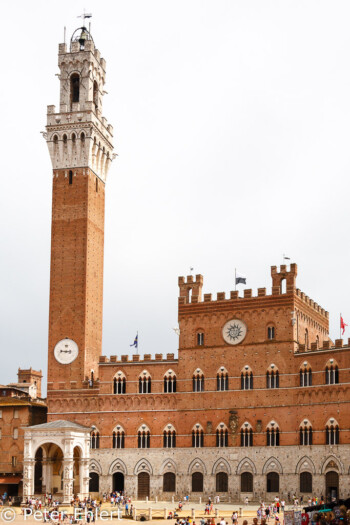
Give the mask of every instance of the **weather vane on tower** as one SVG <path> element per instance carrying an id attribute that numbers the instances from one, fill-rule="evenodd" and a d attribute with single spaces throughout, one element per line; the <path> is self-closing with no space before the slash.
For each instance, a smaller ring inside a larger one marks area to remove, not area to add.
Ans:
<path id="1" fill-rule="evenodd" d="M 84 7 L 84 11 L 82 15 L 78 15 L 77 18 L 82 18 L 83 20 L 83 24 L 85 27 L 85 19 L 88 18 L 92 18 L 92 13 L 87 13 L 86 14 L 85 9 Z"/>

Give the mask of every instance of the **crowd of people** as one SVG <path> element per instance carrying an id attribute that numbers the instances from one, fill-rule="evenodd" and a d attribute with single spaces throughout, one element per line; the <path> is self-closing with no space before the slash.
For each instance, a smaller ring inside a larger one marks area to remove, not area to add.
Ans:
<path id="1" fill-rule="evenodd" d="M 28 498 L 22 508 L 22 513 L 26 512 L 43 511 L 43 522 L 55 521 L 64 524 L 94 523 L 99 516 L 103 504 L 108 504 L 120 512 L 120 517 L 132 519 L 134 515 L 134 506 L 130 498 L 123 492 L 103 493 L 101 501 L 90 497 L 80 500 L 77 496 L 70 501 L 74 513 L 60 510 L 60 502 L 50 493 L 37 498 Z M 322 510 L 321 505 L 326 506 L 324 495 L 311 497 L 304 501 L 302 496 L 288 494 L 288 504 L 284 498 L 275 497 L 273 502 L 267 504 L 261 500 L 255 516 L 249 524 L 247 519 L 243 520 L 242 525 L 268 525 L 271 521 L 271 525 L 278 525 L 284 523 L 284 513 L 287 508 L 301 513 L 301 525 L 350 525 L 350 510 L 343 506 Z M 222 517 L 218 517 L 217 507 L 213 506 L 221 503 L 218 495 L 213 498 L 209 497 L 204 506 L 204 515 L 197 521 L 197 525 L 240 525 L 238 510 L 233 511 L 229 519 Z M 189 503 L 189 496 L 185 496 L 180 500 L 176 509 L 168 513 L 167 518 L 171 520 L 176 520 L 176 525 L 196 525 L 196 521 L 189 516 L 183 518 L 179 516 L 185 504 Z M 12 506 L 12 498 L 5 493 L 0 497 L 0 504 Z M 244 502 L 246 506 L 250 505 L 247 497 Z"/>
<path id="2" fill-rule="evenodd" d="M 350 525 L 350 510 L 345 505 L 328 509 L 322 510 L 321 505 L 326 506 L 323 494 L 319 497 L 309 497 L 306 502 L 295 494 L 291 496 L 288 494 L 288 509 L 293 512 L 298 512 L 301 519 L 300 525 Z M 284 498 L 280 499 L 277 495 L 272 503 L 266 504 L 262 501 L 257 510 L 257 516 L 252 519 L 251 523 L 246 519 L 243 520 L 242 525 L 267 525 L 270 521 L 274 525 L 285 524 L 284 513 L 286 509 L 286 502 Z M 239 515 L 237 511 L 233 511 L 230 520 L 224 517 L 218 518 L 210 515 L 215 512 L 211 498 L 209 498 L 204 508 L 204 515 L 198 521 L 199 525 L 229 525 L 229 521 L 234 525 L 239 525 Z M 190 517 L 180 518 L 176 514 L 168 517 L 176 518 L 176 525 L 196 525 L 196 521 Z M 182 501 L 179 505 L 179 510 L 182 510 Z M 245 499 L 245 505 L 249 504 L 248 499 Z M 315 510 L 311 509 L 315 506 Z"/>

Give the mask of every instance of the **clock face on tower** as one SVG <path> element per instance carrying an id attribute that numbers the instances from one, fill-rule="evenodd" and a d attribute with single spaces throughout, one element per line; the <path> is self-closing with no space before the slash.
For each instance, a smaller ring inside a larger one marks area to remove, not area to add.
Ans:
<path id="1" fill-rule="evenodd" d="M 75 360 L 78 355 L 79 350 L 77 344 L 72 340 L 67 338 L 62 340 L 57 343 L 54 349 L 54 355 L 57 361 L 62 364 L 70 364 Z"/>
<path id="2" fill-rule="evenodd" d="M 237 319 L 233 319 L 227 322 L 226 322 L 222 330 L 222 335 L 225 342 L 229 344 L 234 345 L 241 343 L 244 339 L 246 335 L 247 331 L 246 324 L 242 321 Z"/>

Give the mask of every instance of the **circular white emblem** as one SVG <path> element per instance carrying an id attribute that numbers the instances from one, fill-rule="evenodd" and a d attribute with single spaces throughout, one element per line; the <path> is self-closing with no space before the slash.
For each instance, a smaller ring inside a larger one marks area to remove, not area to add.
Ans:
<path id="1" fill-rule="evenodd" d="M 226 343 L 234 345 L 241 343 L 244 339 L 246 335 L 247 331 L 246 324 L 242 321 L 237 319 L 233 319 L 225 323 L 222 332 L 223 337 Z"/>
<path id="2" fill-rule="evenodd" d="M 67 338 L 62 340 L 57 343 L 54 349 L 54 355 L 57 361 L 62 364 L 70 364 L 75 360 L 78 355 L 79 350 L 78 349 L 78 345 L 72 340 Z"/>

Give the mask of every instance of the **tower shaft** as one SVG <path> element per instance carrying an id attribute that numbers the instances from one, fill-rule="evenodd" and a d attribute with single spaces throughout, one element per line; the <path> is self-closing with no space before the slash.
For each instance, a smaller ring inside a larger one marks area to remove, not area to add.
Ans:
<path id="1" fill-rule="evenodd" d="M 52 221 L 48 361 L 48 392 L 59 389 L 81 388 L 87 385 L 87 380 L 96 379 L 98 361 L 102 350 L 103 261 L 104 234 L 105 184 L 113 153 L 112 138 L 113 129 L 102 115 L 103 86 L 105 81 L 105 63 L 89 35 L 85 40 L 72 41 L 68 52 L 65 44 L 59 44 L 60 111 L 56 112 L 55 106 L 48 106 L 46 137 L 53 168 Z"/>

